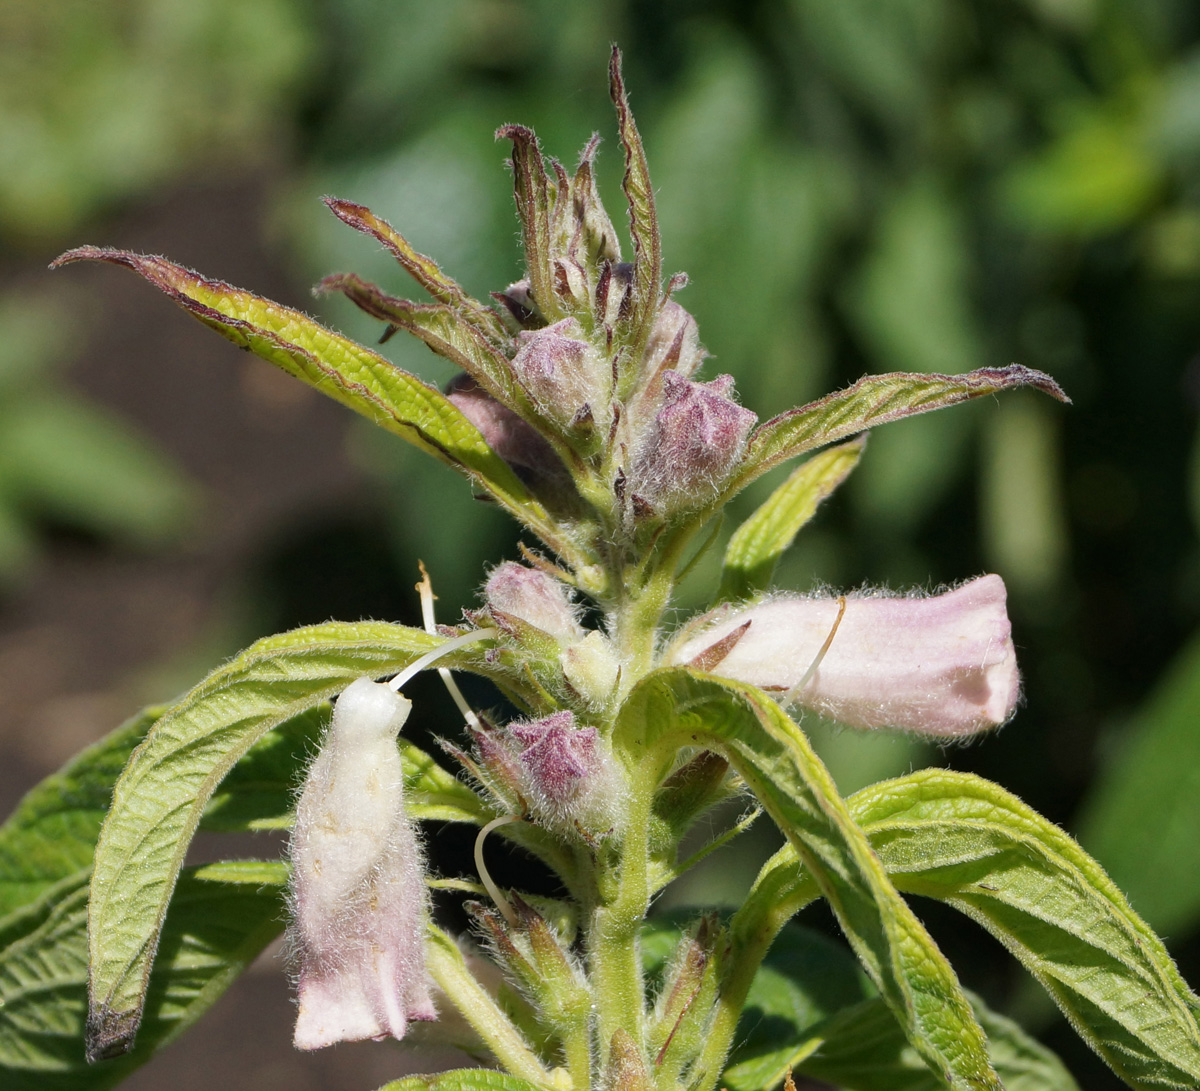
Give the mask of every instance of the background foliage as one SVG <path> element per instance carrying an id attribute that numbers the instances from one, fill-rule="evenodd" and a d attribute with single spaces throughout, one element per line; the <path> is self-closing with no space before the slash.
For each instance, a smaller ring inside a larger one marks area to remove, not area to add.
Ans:
<path id="1" fill-rule="evenodd" d="M 263 227 L 301 292 L 324 273 L 349 269 L 407 292 L 389 259 L 331 218 L 315 198 L 326 191 L 373 206 L 478 296 L 518 276 L 511 193 L 491 131 L 507 120 L 535 125 L 548 151 L 569 161 L 593 128 L 604 133 L 600 180 L 614 194 L 620 171 L 603 79 L 609 40 L 620 42 L 658 194 L 668 265 L 693 277 L 681 300 L 696 315 L 716 368 L 735 374 L 744 401 L 764 417 L 876 370 L 958 371 L 1016 361 L 1051 372 L 1076 400 L 1071 409 L 1019 395 L 893 426 L 873 436 L 856 475 L 780 565 L 782 586 L 936 585 L 990 568 L 1007 579 L 1028 704 L 1006 731 L 967 750 L 927 752 L 900 738 L 867 738 L 810 725 L 844 792 L 929 760 L 987 775 L 1076 832 L 1170 945 L 1190 981 L 1200 980 L 1200 687 L 1200 448 L 1195 437 L 1200 275 L 1200 10 L 1184 0 L 779 0 L 555 4 L 547 0 L 192 0 L 11 0 L 0 9 L 0 224 L 7 270 L 46 258 L 155 191 L 218 170 L 268 175 L 277 212 Z M 29 569 L 46 525 L 64 523 L 122 542 L 150 543 L 183 529 L 196 497 L 176 470 L 70 389 L 56 373 L 89 316 L 57 285 L 6 277 L 0 303 L 0 577 Z M 226 651 L 276 628 L 333 617 L 394 616 L 407 607 L 415 557 L 429 561 L 446 618 L 472 599 L 481 559 L 513 553 L 513 530 L 497 510 L 447 499 L 448 475 L 403 445 L 356 425 L 351 454 L 376 485 L 377 511 L 293 527 L 243 582 L 252 592 L 225 632 Z M 1009 962 L 971 933 L 942 934 L 934 911 L 927 915 L 968 985 L 1035 1027 L 1041 1011 Z M 383 350 L 404 366 L 437 381 L 448 377 L 424 347 L 395 338 Z M 379 329 L 336 300 L 309 305 L 353 336 L 373 342 Z M 1110 1079 L 1049 1023 L 1050 1039 L 1089 1088 Z M 728 860 L 676 898 L 721 899 Z M 776 482 L 744 496 L 743 516 Z M 701 565 L 695 595 L 714 578 Z"/>

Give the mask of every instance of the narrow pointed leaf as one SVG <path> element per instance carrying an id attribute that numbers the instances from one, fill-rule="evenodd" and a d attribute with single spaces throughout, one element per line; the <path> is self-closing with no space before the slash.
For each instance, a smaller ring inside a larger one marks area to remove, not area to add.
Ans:
<path id="1" fill-rule="evenodd" d="M 117 784 L 111 810 L 100 835 L 92 880 L 89 931 L 91 957 L 89 1054 L 107 1055 L 129 1047 L 137 1030 L 151 963 L 183 858 L 206 804 L 227 772 L 269 730 L 340 691 L 355 677 L 392 674 L 443 641 L 420 630 L 382 623 L 332 624 L 298 630 L 260 641 L 209 676 L 158 721 L 135 752 Z"/>
<path id="2" fill-rule="evenodd" d="M 523 125 L 507 125 L 496 131 L 496 139 L 509 139 L 513 143 L 512 163 L 516 204 L 521 224 L 527 272 L 530 284 L 530 293 L 538 309 L 547 322 L 554 322 L 563 316 L 554 288 L 551 254 L 551 222 L 552 208 L 551 187 L 539 143 L 533 131 Z"/>
<path id="3" fill-rule="evenodd" d="M 633 309 L 630 321 L 630 344 L 636 361 L 648 338 L 660 301 L 662 270 L 662 250 L 653 189 L 643 144 L 630 108 L 622 76 L 620 51 L 614 46 L 610 60 L 610 95 L 617 109 L 619 133 L 626 164 L 623 185 L 628 205 L 631 237 L 634 249 Z"/>
<path id="4" fill-rule="evenodd" d="M 744 468 L 734 487 L 735 491 L 777 464 L 814 449 L 841 440 L 878 425 L 1016 387 L 1032 386 L 1062 401 L 1068 400 L 1059 386 L 1046 374 L 1016 364 L 1001 368 L 986 368 L 956 376 L 918 373 L 894 373 L 865 377 L 851 386 L 805 406 L 786 412 L 762 424 L 750 438 Z"/>
<path id="5" fill-rule="evenodd" d="M 393 226 L 364 206 L 333 197 L 324 197 L 324 204 L 343 222 L 382 243 L 412 277 L 436 300 L 449 308 L 496 345 L 505 344 L 509 335 L 498 315 L 490 308 L 472 297 L 454 280 L 445 274 L 433 259 L 417 252 Z"/>
<path id="6" fill-rule="evenodd" d="M 947 961 L 890 881 L 804 735 L 775 702 L 757 689 L 683 669 L 651 673 L 631 695 L 613 738 L 625 754 L 666 754 L 683 745 L 721 749 L 790 841 L 827 898 L 858 957 L 882 993 L 909 1040 L 931 1068 L 953 1088 L 1001 1088 L 987 1058 L 985 1038 Z"/>
<path id="7" fill-rule="evenodd" d="M 510 397 L 512 385 L 504 355 L 490 344 L 477 328 L 468 323 L 460 313 L 445 304 L 420 304 L 387 295 L 376 286 L 352 274 L 337 274 L 324 278 L 318 285 L 316 291 L 340 291 L 365 312 L 419 338 L 434 352 L 469 374 L 488 392 L 507 401 Z"/>
<path id="8" fill-rule="evenodd" d="M 52 267 L 84 260 L 104 261 L 133 269 L 163 291 L 189 313 L 229 339 L 338 400 L 384 428 L 449 463 L 490 494 L 531 529 L 553 544 L 554 535 L 541 506 L 529 493 L 513 471 L 486 443 L 478 430 L 441 392 L 402 370 L 378 354 L 318 324 L 307 316 L 219 281 L 210 280 L 159 257 L 88 246 L 69 251 L 55 260 Z"/>
<path id="9" fill-rule="evenodd" d="M 779 559 L 792 544 L 798 532 L 815 513 L 820 503 L 836 489 L 857 464 L 866 440 L 859 439 L 817 454 L 797 468 L 735 532 L 726 549 L 718 601 L 746 599 L 768 587 Z"/>
<path id="10" fill-rule="evenodd" d="M 145 1018 L 135 1051 L 120 1058 L 89 1065 L 82 1046 L 87 1012 L 88 941 L 87 932 L 88 871 L 82 871 L 48 891 L 40 902 L 0 921 L 0 1085 L 7 1091 L 101 1091 L 114 1086 L 199 1017 L 282 928 L 282 890 L 262 888 L 264 878 L 282 865 L 258 864 L 252 875 L 249 860 L 232 865 L 214 865 L 188 870 L 181 876 L 163 932 L 158 960 L 148 987 Z"/>

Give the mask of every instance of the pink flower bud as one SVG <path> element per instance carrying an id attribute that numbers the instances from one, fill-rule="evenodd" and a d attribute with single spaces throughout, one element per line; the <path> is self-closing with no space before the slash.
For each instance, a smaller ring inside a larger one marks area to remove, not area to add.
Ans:
<path id="1" fill-rule="evenodd" d="M 508 560 L 499 565 L 492 571 L 484 588 L 484 593 L 488 606 L 495 610 L 524 622 L 562 642 L 581 640 L 585 634 L 578 621 L 576 611 L 570 602 L 568 588 L 545 572 Z"/>
<path id="2" fill-rule="evenodd" d="M 615 762 L 595 727 L 576 727 L 573 712 L 561 711 L 537 721 L 511 724 L 507 728 L 523 773 L 523 794 L 541 820 L 567 828 L 577 825 L 593 833 L 604 833 L 616 824 L 623 792 L 623 783 Z"/>
<path id="3" fill-rule="evenodd" d="M 708 354 L 699 343 L 697 323 L 692 315 L 676 302 L 669 300 L 660 310 L 653 326 L 647 343 L 644 372 L 648 376 L 653 376 L 666 369 L 671 369 L 686 377 L 692 377 Z"/>
<path id="4" fill-rule="evenodd" d="M 631 474 L 633 490 L 652 505 L 678 510 L 696 507 L 711 499 L 740 458 L 749 432 L 757 419 L 754 413 L 732 401 L 733 378 L 725 374 L 707 383 L 697 383 L 671 370 L 663 374 L 663 402 L 648 428 Z"/>
<path id="5" fill-rule="evenodd" d="M 824 658 L 800 691 L 790 695 L 799 705 L 858 729 L 891 726 L 930 736 L 963 736 L 1002 724 L 1013 716 L 1019 696 L 1019 679 L 1003 580 L 989 574 L 948 593 L 926 598 L 847 595 L 845 610 Z M 744 633 L 715 664 L 705 666 L 713 673 L 775 691 L 790 691 L 802 682 L 836 624 L 840 607 L 837 598 L 780 596 L 742 610 L 724 613 L 716 624 L 669 650 L 669 663 L 686 665 L 749 621 Z"/>
<path id="6" fill-rule="evenodd" d="M 447 397 L 480 432 L 489 446 L 527 481 L 548 480 L 566 477 L 566 472 L 550 444 L 521 417 L 491 396 L 466 374 L 455 376 L 447 388 Z"/>
<path id="7" fill-rule="evenodd" d="M 403 806 L 403 770 L 395 739 L 412 705 L 387 685 L 364 678 L 353 682 L 339 697 L 324 745 L 311 767 L 299 800 L 291 843 L 293 924 L 290 935 L 299 963 L 299 1008 L 294 1040 L 297 1049 L 315 1049 L 338 1042 L 390 1036 L 403 1039 L 409 1021 L 436 1018 L 424 965 L 426 898 L 422 857 L 416 834 Z"/>
<path id="8" fill-rule="evenodd" d="M 570 425 L 587 405 L 595 416 L 597 411 L 606 411 L 608 398 L 600 383 L 607 378 L 607 365 L 598 359 L 588 343 L 580 338 L 582 331 L 576 320 L 568 318 L 539 331 L 518 333 L 519 347 L 511 363 L 513 373 L 546 416 L 564 426 Z"/>

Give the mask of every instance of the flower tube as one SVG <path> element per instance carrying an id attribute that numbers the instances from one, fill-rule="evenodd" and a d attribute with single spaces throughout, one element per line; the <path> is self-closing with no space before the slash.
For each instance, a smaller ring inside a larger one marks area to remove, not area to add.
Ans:
<path id="1" fill-rule="evenodd" d="M 727 612 L 697 634 L 689 634 L 668 651 L 667 663 L 681 665 L 695 662 L 718 675 L 784 694 L 797 704 L 856 728 L 894 727 L 929 736 L 961 737 L 1003 724 L 1013 715 L 1019 698 L 1019 679 L 1003 580 L 988 574 L 947 593 L 923 598 L 860 594 L 845 597 L 844 614 L 836 597 L 777 596 L 742 609 Z"/>
<path id="2" fill-rule="evenodd" d="M 384 684 L 361 677 L 340 694 L 324 745 L 311 767 L 299 800 L 291 843 L 293 923 L 291 939 L 299 961 L 299 1011 L 293 1040 L 297 1048 L 309 1050 L 344 1041 L 386 1037 L 403 1038 L 409 1021 L 435 1019 L 423 950 L 427 906 L 422 856 L 416 833 L 404 807 L 403 768 L 395 740 L 411 709 L 410 702 Z"/>

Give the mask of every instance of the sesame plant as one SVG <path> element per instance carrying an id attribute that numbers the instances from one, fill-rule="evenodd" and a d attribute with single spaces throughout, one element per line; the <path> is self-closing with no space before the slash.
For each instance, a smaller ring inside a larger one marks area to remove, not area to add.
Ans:
<path id="1" fill-rule="evenodd" d="M 452 624 L 436 622 L 430 577 L 421 579 L 422 623 L 328 622 L 260 640 L 168 707 L 146 711 L 33 791 L 0 832 L 0 1051 L 6 1089 L 108 1087 L 191 1022 L 285 926 L 296 977 L 298 1049 L 445 1029 L 481 1066 L 392 1082 L 391 1091 L 650 1091 L 771 1091 L 795 1073 L 849 1088 L 1075 1088 L 1051 1052 L 966 991 L 903 895 L 940 899 L 995 936 L 1041 984 L 1091 1046 L 1131 1088 L 1200 1087 L 1200 1006 L 1163 947 L 1101 870 L 1068 836 L 995 783 L 944 769 L 921 770 L 842 797 L 804 734 L 804 716 L 954 740 L 1002 725 L 1014 715 L 1021 689 L 1001 578 L 987 574 L 938 595 L 798 593 L 771 589 L 773 566 L 807 520 L 861 459 L 868 428 L 1022 385 L 1065 399 L 1049 376 L 1018 366 L 960 374 L 881 374 L 764 422 L 736 401 L 730 376 L 699 378 L 705 355 L 694 320 L 675 298 L 687 277 L 664 275 L 653 190 L 614 50 L 609 76 L 624 158 L 631 261 L 595 190 L 595 136 L 572 171 L 545 155 L 529 128 L 506 125 L 527 274 L 483 304 L 365 207 L 328 198 L 335 216 L 384 245 L 432 299 L 412 303 L 348 273 L 321 282 L 462 370 L 443 392 L 299 313 L 156 257 L 82 246 L 55 264 L 95 259 L 130 267 L 215 331 L 348 405 L 443 462 L 523 526 L 522 556 L 490 571 L 477 608 Z M 653 918 L 655 896 L 762 814 L 785 838 L 732 913 Z M 709 610 L 680 622 L 668 612 L 677 583 L 716 536 L 725 504 L 763 473 L 805 457 L 729 539 Z M 436 668 L 462 711 L 467 741 L 429 755 L 404 739 L 410 679 Z M 198 830 L 291 830 L 289 859 L 182 866 Z M 477 826 L 475 873 L 433 876 L 423 863 L 421 823 Z M 483 858 L 487 838 L 505 839 L 556 876 L 555 897 L 497 887 Z M 848 943 L 840 946 L 791 919 L 814 900 L 826 900 Z M 745 815 L 691 852 L 683 844 L 719 803 L 732 801 Z M 466 895 L 472 930 L 453 936 L 435 923 L 434 898 Z M 451 672 L 476 674 L 496 687 L 496 711 L 470 707 Z"/>

